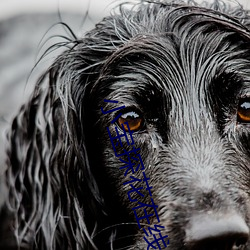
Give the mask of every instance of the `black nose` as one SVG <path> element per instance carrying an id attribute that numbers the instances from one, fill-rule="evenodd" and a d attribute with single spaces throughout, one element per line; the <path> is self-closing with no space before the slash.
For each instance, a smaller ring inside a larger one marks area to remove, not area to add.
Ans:
<path id="1" fill-rule="evenodd" d="M 247 242 L 249 237 L 249 229 L 246 223 L 243 218 L 236 214 L 225 214 L 221 215 L 209 214 L 205 214 L 192 217 L 186 231 L 186 238 L 185 242 L 188 250 L 236 250 L 243 249 Z"/>

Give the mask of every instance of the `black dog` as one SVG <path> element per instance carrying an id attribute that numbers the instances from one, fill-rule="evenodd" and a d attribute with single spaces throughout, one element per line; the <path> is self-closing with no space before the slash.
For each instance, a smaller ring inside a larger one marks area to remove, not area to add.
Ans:
<path id="1" fill-rule="evenodd" d="M 221 250 L 250 249 L 249 236 L 250 213 L 250 19 L 247 12 L 240 7 L 234 8 L 215 1 L 211 6 L 199 7 L 190 2 L 189 6 L 183 2 L 167 4 L 143 2 L 128 10 L 122 5 L 118 13 L 105 19 L 83 38 L 72 41 L 69 48 L 58 58 L 39 81 L 31 99 L 21 109 L 14 121 L 9 135 L 8 168 L 6 175 L 9 199 L 2 211 L 2 248 L 23 249 L 168 249 L 217 249 Z M 129 170 L 124 152 L 131 152 L 133 168 Z M 123 134 L 120 145 L 112 145 L 111 140 L 119 134 Z M 137 152 L 133 149 L 140 149 L 141 163 L 135 168 Z M 140 204 L 152 204 L 147 207 Z"/>

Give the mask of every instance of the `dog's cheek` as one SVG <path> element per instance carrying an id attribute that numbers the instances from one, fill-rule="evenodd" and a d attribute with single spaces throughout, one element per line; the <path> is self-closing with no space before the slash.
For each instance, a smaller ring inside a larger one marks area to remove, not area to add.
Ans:
<path id="1" fill-rule="evenodd" d="M 122 154 L 123 149 L 129 152 L 134 149 L 138 149 L 137 154 L 133 153 L 129 154 L 129 156 L 124 155 L 122 156 L 116 156 L 110 140 L 108 139 L 105 145 L 106 148 L 103 147 L 103 167 L 107 175 L 109 184 L 112 185 L 112 189 L 117 193 L 119 199 L 123 206 L 127 207 L 130 214 L 134 217 L 134 212 L 133 214 L 132 208 L 136 206 L 137 202 L 131 202 L 129 199 L 128 193 L 131 189 L 131 184 L 136 188 L 143 187 L 140 191 L 144 196 L 144 197 L 139 196 L 136 192 L 131 192 L 130 195 L 131 199 L 137 199 L 141 202 L 148 202 L 150 197 L 146 189 L 146 185 L 143 179 L 145 174 L 149 180 L 148 179 L 148 184 L 152 187 L 151 191 L 154 199 L 155 195 L 154 191 L 158 190 L 157 176 L 154 172 L 155 164 L 156 166 L 158 160 L 159 146 L 158 140 L 154 140 L 154 144 L 152 141 L 152 137 L 148 134 L 144 133 L 140 133 L 133 135 L 134 144 L 126 147 L 126 140 L 122 139 L 122 141 L 124 148 L 119 147 L 116 152 L 118 154 Z M 133 165 L 133 172 L 126 167 L 129 157 Z M 131 177 L 137 178 L 142 181 L 136 181 L 132 183 L 127 182 L 131 181 Z M 138 155 L 140 155 L 143 166 L 139 164 L 139 160 Z M 132 159 L 133 156 L 137 159 Z"/>

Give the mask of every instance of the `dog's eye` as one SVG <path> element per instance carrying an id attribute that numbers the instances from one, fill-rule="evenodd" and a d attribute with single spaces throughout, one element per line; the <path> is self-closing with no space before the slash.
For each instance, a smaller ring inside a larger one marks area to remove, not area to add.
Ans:
<path id="1" fill-rule="evenodd" d="M 144 125 L 144 121 L 142 117 L 137 113 L 133 111 L 132 111 L 125 113 L 121 115 L 117 122 L 120 128 L 122 128 L 122 124 L 123 124 L 125 131 L 129 131 L 127 125 L 123 123 L 127 122 L 129 127 L 130 131 L 136 131 L 140 130 L 143 126 Z"/>
<path id="2" fill-rule="evenodd" d="M 246 123 L 250 123 L 250 98 L 245 98 L 241 100 L 240 101 L 238 106 L 237 117 L 237 121 L 239 122 Z"/>

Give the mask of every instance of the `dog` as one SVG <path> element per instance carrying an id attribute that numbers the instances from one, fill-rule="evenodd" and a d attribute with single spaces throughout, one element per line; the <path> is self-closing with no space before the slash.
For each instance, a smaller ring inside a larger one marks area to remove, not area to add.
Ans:
<path id="1" fill-rule="evenodd" d="M 7 151 L 7 170 L 5 176 L 8 193 L 6 201 L 1 211 L 1 249 L 79 249 L 88 250 L 125 249 L 129 250 L 156 249 L 189 250 L 219 249 L 223 250 L 250 249 L 249 235 L 250 213 L 250 16 L 241 6 L 234 7 L 216 0 L 212 3 L 199 5 L 192 1 L 177 1 L 171 2 L 145 1 L 132 5 L 122 5 L 110 16 L 104 19 L 83 37 L 70 41 L 65 51 L 59 56 L 38 81 L 31 97 L 22 107 L 14 119 L 8 135 L 9 147 Z"/>

